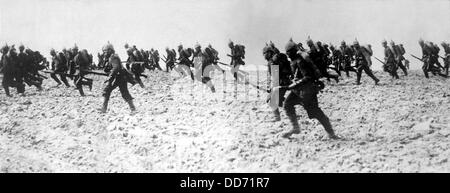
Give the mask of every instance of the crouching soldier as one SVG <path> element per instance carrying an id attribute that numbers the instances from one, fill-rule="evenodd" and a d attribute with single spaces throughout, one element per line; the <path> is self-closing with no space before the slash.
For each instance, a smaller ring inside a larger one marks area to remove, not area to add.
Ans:
<path id="1" fill-rule="evenodd" d="M 130 108 L 133 113 L 136 109 L 133 103 L 133 99 L 129 92 L 127 84 L 130 79 L 133 79 L 132 75 L 128 73 L 128 71 L 122 66 L 121 61 L 118 55 L 116 54 L 112 45 L 108 43 L 105 47 L 104 47 L 106 51 L 106 55 L 108 59 L 109 66 L 110 64 L 112 68 L 110 72 L 104 88 L 102 94 L 104 98 L 102 109 L 100 110 L 102 113 L 106 113 L 110 96 L 113 90 L 118 87 L 124 100 L 128 103 Z"/>
<path id="2" fill-rule="evenodd" d="M 319 90 L 323 88 L 323 83 L 318 80 L 320 77 L 320 71 L 305 52 L 298 52 L 297 46 L 293 41 L 289 41 L 285 47 L 286 52 L 291 61 L 291 65 L 294 75 L 294 79 L 292 84 L 288 86 L 281 86 L 280 89 L 286 89 L 291 91 L 287 96 L 284 102 L 284 108 L 286 113 L 289 118 L 293 128 L 282 136 L 288 138 L 293 134 L 301 133 L 294 106 L 299 104 L 303 106 L 307 112 L 309 118 L 315 118 L 320 122 L 325 129 L 331 139 L 339 139 L 335 134 L 329 119 L 319 107 L 317 96 Z"/>

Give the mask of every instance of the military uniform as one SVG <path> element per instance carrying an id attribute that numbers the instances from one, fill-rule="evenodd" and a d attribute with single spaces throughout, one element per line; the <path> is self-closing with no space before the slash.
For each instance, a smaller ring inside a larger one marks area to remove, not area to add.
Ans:
<path id="1" fill-rule="evenodd" d="M 309 118 L 315 118 L 321 123 L 330 137 L 331 138 L 337 138 L 333 130 L 330 122 L 328 118 L 319 107 L 317 96 L 319 90 L 318 86 L 320 74 L 321 73 L 309 57 L 307 53 L 301 52 L 297 53 L 296 44 L 290 41 L 286 46 L 286 50 L 287 54 L 291 60 L 291 67 L 294 74 L 294 78 L 293 82 L 287 89 L 291 90 L 284 101 L 284 109 L 293 127 L 293 129 L 282 136 L 287 137 L 300 132 L 299 126 L 294 106 L 299 104 L 303 106 L 307 113 Z"/>
<path id="2" fill-rule="evenodd" d="M 77 69 L 78 67 L 78 73 L 75 77 L 75 84 L 77 89 L 78 89 L 81 96 L 84 96 L 83 85 L 89 86 L 90 90 L 92 90 L 92 87 L 93 81 L 94 80 L 85 78 L 86 73 L 89 71 L 90 61 L 88 57 L 87 51 L 83 50 L 83 51 L 77 54 L 74 58 L 74 62 L 76 66 Z"/>
<path id="3" fill-rule="evenodd" d="M 403 72 L 406 77 L 408 73 L 407 72 L 406 66 L 403 63 L 403 62 L 405 59 L 403 55 L 404 55 L 404 50 L 398 45 L 394 45 L 396 44 L 391 43 L 392 50 L 395 57 L 395 60 L 396 66 L 400 68 Z"/>
<path id="4" fill-rule="evenodd" d="M 66 73 L 68 69 L 66 61 L 64 57 L 61 53 L 57 54 L 55 51 L 55 53 L 50 55 L 52 55 L 52 70 L 55 72 L 57 72 L 61 74 L 59 74 L 61 81 L 58 78 L 57 79 L 56 73 L 51 73 L 50 77 L 56 81 L 58 85 L 60 85 L 62 80 L 62 82 L 67 86 L 65 87 L 70 87 L 70 86 L 66 78 L 66 75 L 62 74 L 62 73 Z"/>
<path id="5" fill-rule="evenodd" d="M 103 90 L 102 95 L 104 98 L 103 107 L 100 112 L 106 112 L 111 93 L 115 88 L 119 87 L 122 97 L 129 105 L 132 112 L 136 110 L 132 100 L 133 99 L 129 92 L 127 84 L 129 81 L 131 75 L 124 69 L 121 63 L 119 56 L 112 51 L 108 51 L 113 52 L 108 54 L 109 55 L 108 62 L 112 68 L 108 75 L 108 79 L 105 84 L 106 85 Z"/>
<path id="6" fill-rule="evenodd" d="M 350 71 L 357 72 L 351 65 L 353 59 L 353 55 L 354 55 L 353 51 L 351 48 L 344 44 L 342 44 L 340 48 L 340 50 L 342 54 L 341 62 L 343 69 L 346 73 L 347 77 L 350 77 L 349 73 Z"/>
<path id="7" fill-rule="evenodd" d="M 14 49 L 15 48 L 10 48 L 4 47 L 2 50 L 3 55 L 2 56 L 0 62 L 1 60 L 1 70 L 3 73 L 2 85 L 4 89 L 7 96 L 11 96 L 10 94 L 9 87 L 14 87 L 16 88 L 18 93 L 23 94 L 25 85 L 22 82 L 20 72 L 18 66 L 18 57 L 16 53 L 12 50 L 8 50 L 10 49 Z"/>
<path id="8" fill-rule="evenodd" d="M 354 44 L 355 62 L 357 70 L 357 79 L 356 84 L 360 84 L 360 82 L 363 70 L 369 77 L 371 77 L 375 82 L 375 84 L 378 84 L 379 80 L 379 79 L 375 77 L 371 70 L 369 66 L 370 59 L 370 55 L 371 55 L 367 49 L 361 46 L 360 47 L 358 42 L 355 42 Z"/>
<path id="9" fill-rule="evenodd" d="M 391 77 L 398 79 L 399 77 L 397 73 L 397 69 L 398 69 L 394 53 L 391 48 L 386 45 L 388 44 L 383 43 L 384 47 L 384 55 L 385 63 L 383 66 L 383 70 L 391 75 Z"/>

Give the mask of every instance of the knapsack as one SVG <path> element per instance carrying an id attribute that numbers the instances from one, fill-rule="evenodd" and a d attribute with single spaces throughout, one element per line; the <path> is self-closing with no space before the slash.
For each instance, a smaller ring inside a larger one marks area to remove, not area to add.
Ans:
<path id="1" fill-rule="evenodd" d="M 60 62 L 65 65 L 67 64 L 67 60 L 64 54 L 60 52 L 59 52 L 57 57 Z"/>
<path id="2" fill-rule="evenodd" d="M 245 56 L 245 46 L 243 45 L 237 44 L 236 46 L 235 44 L 235 49 L 236 53 L 234 53 L 238 56 L 243 57 Z"/>

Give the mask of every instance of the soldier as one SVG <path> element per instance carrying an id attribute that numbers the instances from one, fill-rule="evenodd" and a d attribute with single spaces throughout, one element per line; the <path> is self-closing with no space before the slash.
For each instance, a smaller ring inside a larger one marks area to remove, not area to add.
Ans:
<path id="1" fill-rule="evenodd" d="M 400 47 L 400 46 L 395 44 L 395 42 L 391 40 L 390 43 L 391 48 L 393 52 L 395 59 L 396 66 L 401 68 L 405 76 L 407 76 L 407 70 L 405 66 L 404 64 L 403 66 L 403 60 L 405 59 L 403 55 L 405 54 L 405 50 Z"/>
<path id="2" fill-rule="evenodd" d="M 315 118 L 320 122 L 331 139 L 338 139 L 333 130 L 330 122 L 328 118 L 320 108 L 318 103 L 317 94 L 319 90 L 318 85 L 324 85 L 319 81 L 320 73 L 318 69 L 309 57 L 307 53 L 303 52 L 298 52 L 297 44 L 290 40 L 285 47 L 286 52 L 291 61 L 291 65 L 294 75 L 294 79 L 292 84 L 288 86 L 281 86 L 280 89 L 286 89 L 291 90 L 284 101 L 284 108 L 287 115 L 288 116 L 293 127 L 290 131 L 282 135 L 282 137 L 289 138 L 292 134 L 296 134 L 300 133 L 300 129 L 295 110 L 295 105 L 301 104 L 307 112 L 309 118 Z"/>
<path id="3" fill-rule="evenodd" d="M 104 49 L 106 58 L 108 58 L 108 65 L 113 66 L 110 72 L 107 80 L 106 85 L 103 90 L 102 95 L 104 98 L 102 109 L 99 110 L 103 113 L 106 113 L 111 93 L 114 89 L 118 87 L 124 100 L 128 103 L 130 108 L 132 112 L 136 111 L 133 101 L 133 99 L 129 92 L 127 84 L 130 80 L 130 75 L 122 65 L 119 56 L 115 52 L 113 47 L 108 41 L 108 44 L 102 48 Z"/>
<path id="4" fill-rule="evenodd" d="M 179 61 L 177 66 L 176 69 L 179 73 L 183 76 L 189 75 L 191 77 L 192 81 L 193 83 L 194 81 L 194 76 L 190 68 L 193 64 L 192 60 L 189 58 L 193 55 L 193 51 L 192 48 L 190 48 L 184 49 L 182 45 L 180 44 L 178 47 L 179 56 L 178 61 Z"/>
<path id="5" fill-rule="evenodd" d="M 141 73 L 143 72 L 139 62 L 140 62 L 137 54 L 137 50 L 135 50 L 131 48 L 130 47 L 127 51 L 128 57 L 126 65 L 126 68 L 132 72 L 137 83 L 139 84 L 141 88 L 144 88 L 144 85 L 140 77 L 141 77 Z M 131 69 L 130 67 L 131 64 Z"/>
<path id="6" fill-rule="evenodd" d="M 24 95 L 24 89 L 25 85 L 22 83 L 18 66 L 18 57 L 16 52 L 14 46 L 10 47 L 6 45 L 2 47 L 1 52 L 2 54 L 0 62 L 1 62 L 0 68 L 1 66 L 0 72 L 4 73 L 3 74 L 2 85 L 5 91 L 5 94 L 9 97 L 13 96 L 10 94 L 9 87 L 14 87 L 16 88 L 18 93 L 22 95 Z"/>
<path id="7" fill-rule="evenodd" d="M 450 61 L 450 44 L 445 42 L 442 42 L 441 45 L 444 49 L 445 54 L 443 58 L 442 59 L 444 60 L 444 64 L 445 74 L 447 77 L 449 73 Z"/>
<path id="8" fill-rule="evenodd" d="M 65 58 L 64 55 L 62 53 L 59 53 L 57 54 L 56 51 L 53 49 L 50 50 L 50 54 L 52 56 L 52 64 L 51 65 L 52 66 L 52 69 L 54 72 L 57 72 L 59 74 L 61 81 L 56 77 L 56 73 L 51 73 L 51 78 L 54 79 L 57 82 L 58 85 L 57 86 L 61 85 L 61 81 L 66 85 L 66 87 L 70 87 L 70 85 L 69 85 L 68 81 L 67 81 L 65 73 L 67 72 L 68 67 L 67 67 L 67 63 Z"/>
<path id="9" fill-rule="evenodd" d="M 167 57 L 165 63 L 166 61 L 166 72 L 169 72 L 169 68 L 171 70 L 173 70 L 174 66 L 175 66 L 176 54 L 175 50 L 171 50 L 167 47 L 166 46 L 166 51 Z"/>
<path id="10" fill-rule="evenodd" d="M 429 72 L 431 71 L 435 76 L 439 71 L 439 69 L 435 66 L 433 66 L 437 63 L 436 52 L 436 51 L 432 44 L 430 42 L 426 42 L 421 39 L 418 42 L 421 47 L 422 51 L 422 59 L 423 65 L 422 69 L 426 78 L 429 78 L 428 73 Z"/>
<path id="11" fill-rule="evenodd" d="M 42 84 L 43 80 L 40 76 L 38 72 L 40 70 L 42 70 L 46 68 L 40 63 L 44 62 L 44 57 L 38 52 L 34 52 L 31 50 L 27 48 L 23 54 L 19 55 L 19 59 L 20 58 L 22 57 L 23 67 L 23 71 L 22 71 L 24 82 L 30 86 L 35 86 L 40 92 L 42 89 Z"/>
<path id="12" fill-rule="evenodd" d="M 208 44 L 207 48 L 204 48 L 210 51 L 211 53 L 211 61 L 215 69 L 221 71 L 223 73 L 225 73 L 225 70 L 221 68 L 218 64 L 219 59 L 218 55 L 218 51 L 217 50 L 213 48 L 211 44 Z"/>
<path id="13" fill-rule="evenodd" d="M 341 76 L 341 72 L 343 69 L 341 63 L 342 54 L 340 50 L 341 49 L 334 49 L 336 48 L 332 45 L 330 46 L 331 54 L 331 64 L 335 67 L 331 69 L 334 69 L 336 71 L 339 76 Z"/>
<path id="14" fill-rule="evenodd" d="M 342 41 L 341 43 L 340 50 L 342 54 L 342 56 L 341 60 L 343 69 L 346 73 L 347 77 L 350 77 L 349 72 L 350 71 L 357 72 L 351 65 L 352 61 L 354 60 L 353 57 L 354 54 L 352 48 L 348 47 L 345 42 L 346 41 Z"/>
<path id="15" fill-rule="evenodd" d="M 371 63 L 370 56 L 372 55 L 371 51 L 367 48 L 359 45 L 359 43 L 356 39 L 353 44 L 355 56 L 355 62 L 357 70 L 357 79 L 356 83 L 357 85 L 361 84 L 360 82 L 362 74 L 362 70 L 363 71 L 370 77 L 374 80 L 376 85 L 377 85 L 380 80 L 374 76 L 369 66 Z"/>
<path id="16" fill-rule="evenodd" d="M 382 45 L 384 48 L 384 58 L 385 62 L 383 65 L 383 70 L 391 75 L 392 78 L 399 79 L 399 77 L 397 73 L 397 69 L 398 69 L 394 52 L 393 51 L 390 47 L 387 46 L 387 41 L 385 40 L 382 41 Z"/>
<path id="17" fill-rule="evenodd" d="M 89 55 L 86 49 L 82 49 L 74 58 L 74 62 L 78 70 L 78 74 L 75 75 L 75 84 L 77 89 L 78 89 L 81 96 L 85 96 L 82 85 L 83 86 L 84 85 L 88 86 L 91 91 L 92 89 L 93 80 L 91 79 L 86 78 L 85 76 L 89 70 L 89 67 L 92 62 L 90 61 L 89 56 Z"/>
<path id="18" fill-rule="evenodd" d="M 159 64 L 159 62 L 160 58 L 158 50 L 154 50 L 151 55 L 151 60 L 154 62 L 152 62 L 154 66 L 154 68 L 158 68 L 157 69 L 162 71 L 162 69 Z"/>
<path id="19" fill-rule="evenodd" d="M 293 75 L 288 57 L 284 54 L 279 52 L 272 43 L 263 48 L 263 57 L 267 60 L 269 68 L 269 74 L 271 78 L 271 83 L 270 87 L 271 92 L 270 97 L 270 105 L 274 114 L 273 122 L 281 120 L 279 109 L 283 104 L 285 94 L 287 90 L 285 89 L 280 89 L 279 85 L 280 86 L 289 86 L 291 83 L 291 79 Z"/>
<path id="20" fill-rule="evenodd" d="M 66 55 L 68 70 L 70 75 L 73 75 L 76 73 L 76 69 L 74 59 L 75 57 L 78 53 L 78 46 L 75 44 L 73 48 L 68 51 L 68 58 Z M 71 76 L 72 79 L 73 76 Z M 75 79 L 74 82 L 75 84 Z"/>
<path id="21" fill-rule="evenodd" d="M 338 76 L 329 74 L 327 70 L 327 65 L 325 60 L 326 54 L 326 53 L 320 42 L 314 43 L 313 40 L 308 37 L 307 42 L 306 42 L 309 48 L 308 54 L 311 60 L 313 60 L 313 63 L 318 67 L 320 71 L 322 76 L 327 78 L 328 82 L 332 77 L 338 83 L 339 81 Z"/>
<path id="22" fill-rule="evenodd" d="M 232 67 L 231 69 L 231 73 L 232 73 L 234 77 L 236 82 L 238 81 L 238 76 L 239 68 L 241 65 L 245 65 L 245 62 L 242 60 L 245 59 L 245 46 L 238 44 L 234 45 L 234 43 L 230 40 L 228 44 L 228 45 L 231 50 L 231 54 L 227 55 L 230 57 L 231 57 L 231 62 L 230 66 Z"/>

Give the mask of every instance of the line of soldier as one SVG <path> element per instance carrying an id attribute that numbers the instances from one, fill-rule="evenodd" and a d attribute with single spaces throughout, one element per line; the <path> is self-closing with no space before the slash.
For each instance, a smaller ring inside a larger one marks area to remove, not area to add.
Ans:
<path id="1" fill-rule="evenodd" d="M 19 46 L 19 54 L 16 50 L 15 45 L 9 46 L 6 44 L 1 48 L 0 73 L 3 73 L 2 86 L 4 89 L 7 96 L 11 96 L 9 88 L 14 87 L 20 95 L 24 95 L 25 89 L 25 83 L 29 86 L 35 86 L 38 90 L 42 90 L 42 82 L 46 77 L 39 74 L 39 70 L 45 69 L 48 62 L 46 61 L 45 57 L 41 55 L 39 51 L 34 51 L 29 48 L 25 48 L 24 44 Z"/>
<path id="2" fill-rule="evenodd" d="M 292 129 L 281 136 L 288 138 L 293 134 L 301 133 L 294 106 L 301 105 L 305 108 L 309 117 L 317 119 L 325 129 L 331 139 L 336 139 L 340 138 L 334 132 L 328 118 L 323 112 L 318 105 L 317 94 L 325 87 L 320 78 L 334 78 L 338 82 L 337 76 L 329 73 L 326 68 L 335 70 L 340 77 L 340 71 L 345 71 L 349 78 L 349 71 L 357 72 L 357 77 L 356 84 L 360 84 L 361 76 L 363 71 L 374 80 L 376 85 L 380 80 L 372 73 L 370 67 L 372 63 L 371 58 L 373 53 L 370 45 L 360 45 L 356 39 L 351 46 L 347 46 L 344 40 L 338 50 L 332 44 L 329 51 L 326 44 L 322 46 L 319 41 L 315 42 L 308 37 L 306 42 L 309 48 L 308 50 L 304 48 L 301 43 L 295 43 L 291 38 L 288 42 L 285 47 L 286 54 L 280 52 L 271 41 L 263 49 L 263 56 L 268 62 L 268 71 L 271 77 L 270 84 L 270 93 L 268 101 L 274 113 L 274 121 L 281 121 L 279 107 L 283 107 L 292 125 Z M 404 58 L 405 51 L 402 44 L 397 45 L 391 40 L 389 48 L 386 41 L 381 41 L 384 48 L 385 61 L 378 60 L 383 63 L 383 69 L 387 72 L 394 78 L 399 79 L 397 72 L 400 67 L 406 77 L 409 66 L 409 62 Z M 450 61 L 450 44 L 444 42 L 441 44 L 445 51 L 445 57 L 441 57 L 446 65 L 442 66 L 438 63 L 439 50 L 435 50 L 436 45 L 431 43 L 420 40 L 419 43 L 421 45 L 423 53 L 422 59 L 417 58 L 424 62 L 423 70 L 427 79 L 429 71 L 443 75 L 435 65 L 441 67 L 445 72 L 447 78 Z M 351 66 L 352 61 L 356 64 Z"/>

